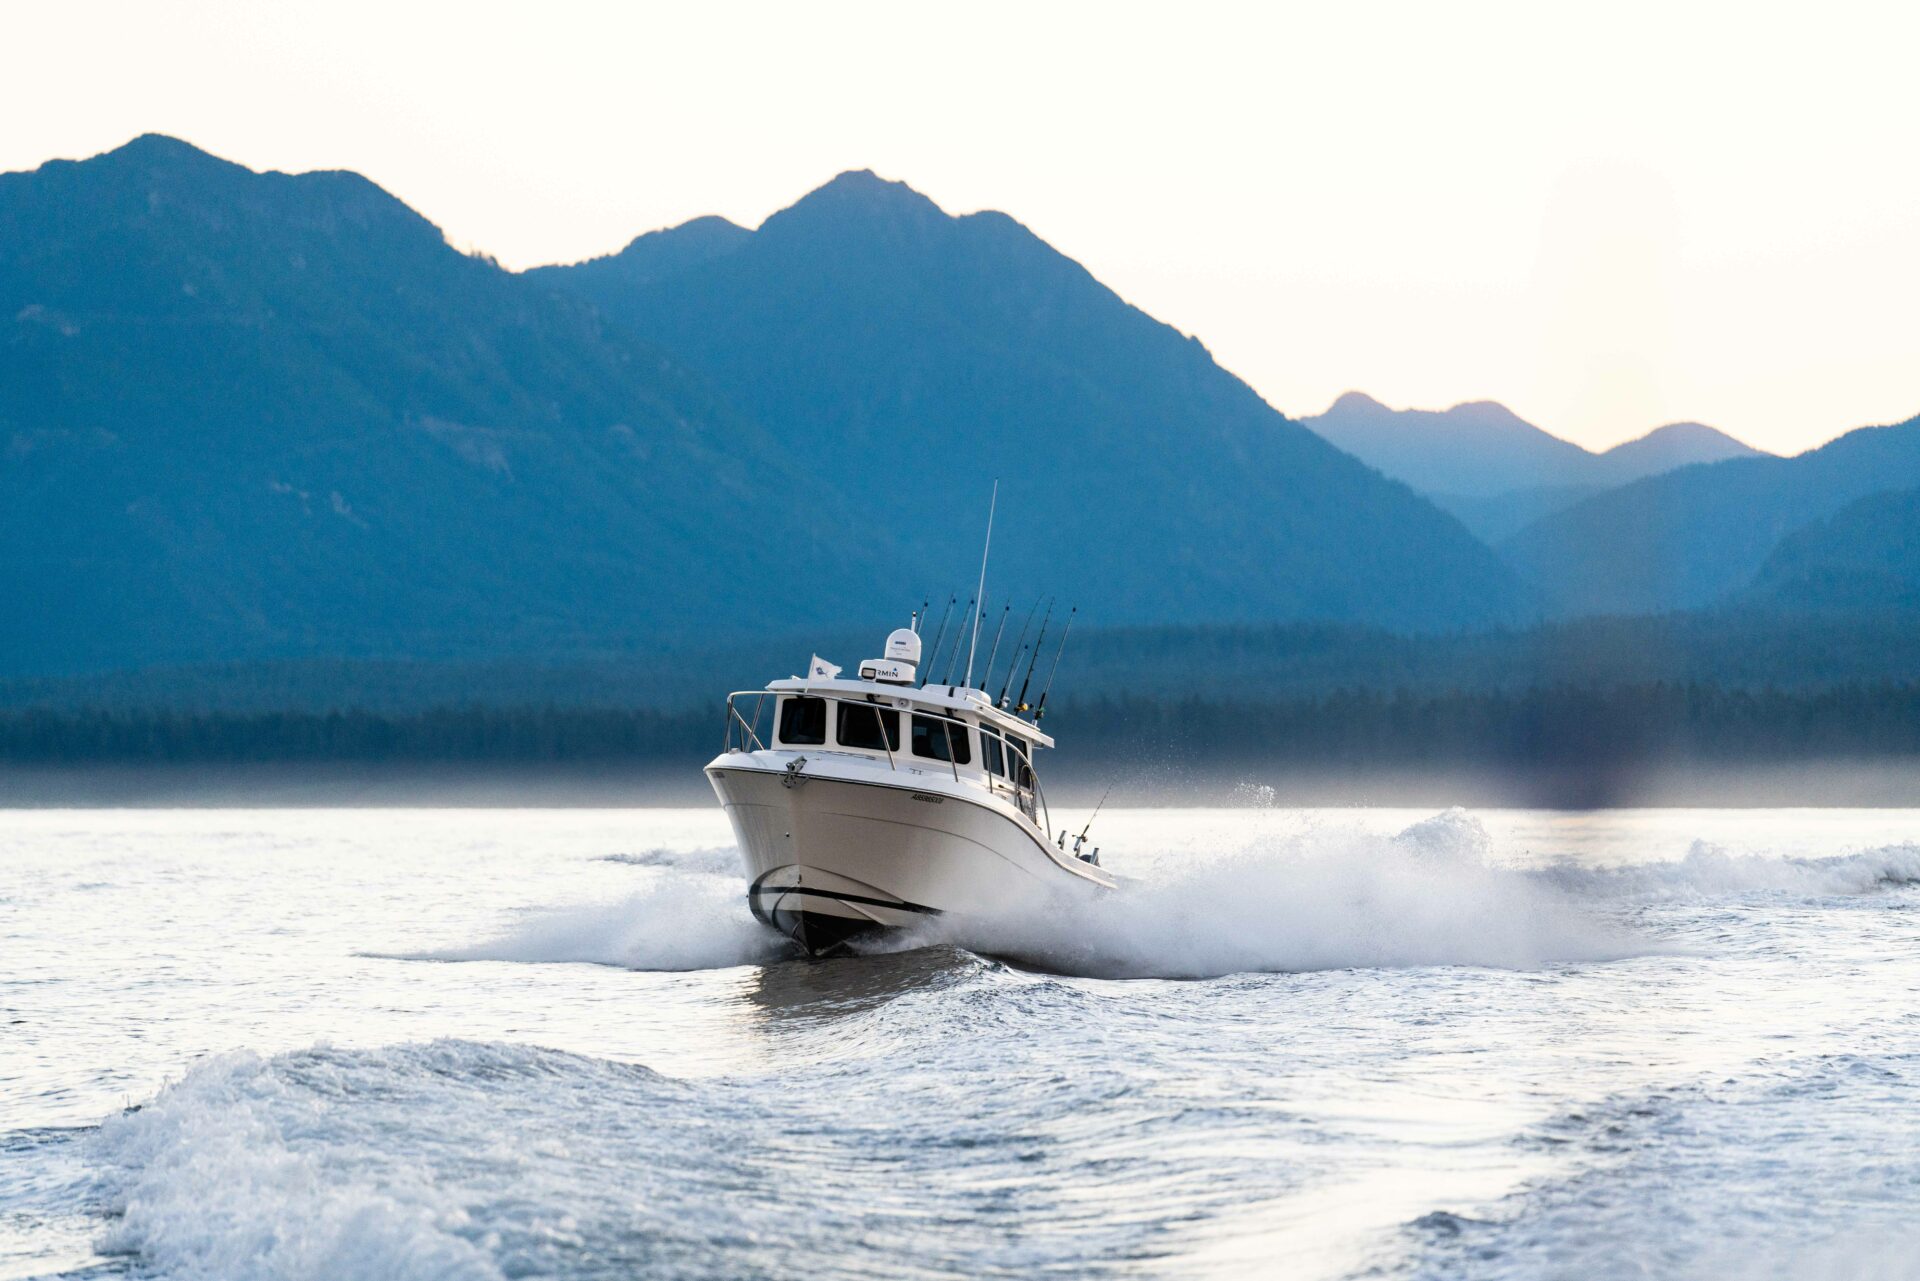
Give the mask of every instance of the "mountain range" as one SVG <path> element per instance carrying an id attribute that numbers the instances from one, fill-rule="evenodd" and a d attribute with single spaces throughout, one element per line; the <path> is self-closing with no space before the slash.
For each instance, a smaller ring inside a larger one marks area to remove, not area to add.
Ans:
<path id="1" fill-rule="evenodd" d="M 1136 310 L 1006 214 L 948 215 L 919 193 L 864 172 L 845 174 L 750 231 L 712 218 L 642 237 L 609 259 L 516 275 L 451 247 L 431 223 L 359 175 L 258 173 L 152 134 L 99 157 L 0 176 L 0 592 L 0 671 L 27 672 L 314 655 L 477 656 L 664 646 L 706 636 L 887 622 L 972 577 L 991 483 L 1002 481 L 993 584 L 1076 599 L 1104 623 L 1342 620 L 1409 630 L 1468 627 L 1526 617 L 1534 594 L 1493 551 L 1424 499 L 1281 416 L 1191 339 Z"/>
<path id="2" fill-rule="evenodd" d="M 1390 410 L 1355 392 L 1303 425 L 1279 414 L 1192 339 L 1142 313 L 1005 213 L 950 214 L 904 184 L 849 171 L 750 230 L 713 216 L 643 235 L 608 257 L 517 273 L 451 247 L 433 224 L 366 179 L 347 172 L 259 173 L 153 134 L 98 157 L 0 176 L 0 549 L 0 678 L 267 661 L 435 662 L 668 662 L 671 655 L 748 653 L 756 637 L 877 632 L 923 600 L 968 599 L 992 484 L 1001 483 L 989 598 L 1057 596 L 1098 626 L 1205 629 L 1325 623 L 1405 634 L 1459 633 L 1553 618 L 1711 609 L 1775 614 L 1920 610 L 1920 420 L 1855 431 L 1791 459 L 1764 455 L 1700 424 L 1675 424 L 1598 455 L 1556 438 L 1488 401 L 1436 413 Z"/>
<path id="3" fill-rule="evenodd" d="M 990 478 L 1002 478 L 1005 518 L 996 545 L 1006 580 L 1079 596 L 1109 622 L 1340 617 L 1415 627 L 1457 626 L 1513 614 L 1520 604 L 1510 574 L 1450 520 L 1282 416 L 1214 362 L 1204 347 L 1132 307 L 1010 217 L 993 211 L 953 218 L 910 188 L 863 171 L 844 174 L 748 234 L 701 221 L 637 240 L 618 256 L 537 274 L 700 368 L 744 413 L 776 430 L 819 491 L 846 494 L 873 527 L 894 533 L 909 564 L 968 567 Z"/>
<path id="4" fill-rule="evenodd" d="M 1858 595 L 1863 579 L 1839 573 L 1841 565 L 1870 566 L 1881 584 L 1920 581 L 1920 547 L 1892 494 L 1920 487 L 1920 416 L 1896 425 L 1858 429 L 1792 458 L 1752 457 L 1678 469 L 1600 493 L 1539 520 L 1497 545 L 1508 562 L 1542 589 L 1553 613 L 1566 615 L 1654 613 L 1697 608 L 1744 599 L 1777 604 L 1831 605 L 1852 596 L 1857 604 L 1897 605 L 1895 598 L 1867 602 Z"/>
<path id="5" fill-rule="evenodd" d="M 1393 410 L 1361 392 L 1348 392 L 1321 415 L 1302 419 L 1303 424 L 1391 478 L 1402 480 L 1451 513 L 1482 538 L 1496 543 L 1539 519 L 1607 489 L 1689 465 L 1761 454 L 1719 430 L 1697 423 L 1674 423 L 1598 453 L 1550 434 L 1494 401 L 1466 402 L 1444 411 Z"/>
<path id="6" fill-rule="evenodd" d="M 1920 609 L 1920 488 L 1877 493 L 1854 501 L 1830 516 L 1791 533 L 1771 552 L 1756 577 L 1750 595 L 1757 601 L 1799 609 L 1840 610 Z"/>
<path id="7" fill-rule="evenodd" d="M 1672 424 L 1599 454 L 1557 438 L 1492 402 L 1470 402 L 1445 411 L 1393 410 L 1360 393 L 1347 393 L 1325 413 L 1302 422 L 1389 476 L 1404 480 L 1479 535 L 1534 588 L 1546 617 L 1659 614 L 1708 608 L 1830 612 L 1920 609 L 1920 540 L 1913 491 L 1920 486 L 1920 417 L 1896 425 L 1856 429 L 1792 458 L 1767 455 L 1700 423 Z"/>
<path id="8" fill-rule="evenodd" d="M 752 502 L 764 530 L 791 553 L 850 573 L 879 564 L 868 548 L 833 542 L 797 492 L 779 442 L 683 367 L 594 312 L 452 248 L 425 219 L 356 174 L 257 174 L 167 138 L 147 136 L 100 158 L 0 177 L 0 441 L 0 596 L 18 605 L 0 615 L 0 652 L 8 669 L 83 667 L 278 655 L 495 652 L 592 643 L 647 618 L 656 631 L 704 623 L 716 601 L 689 586 L 736 537 L 738 505 Z M 727 568 L 740 592 L 775 591 L 786 576 L 773 564 L 745 559 Z"/>

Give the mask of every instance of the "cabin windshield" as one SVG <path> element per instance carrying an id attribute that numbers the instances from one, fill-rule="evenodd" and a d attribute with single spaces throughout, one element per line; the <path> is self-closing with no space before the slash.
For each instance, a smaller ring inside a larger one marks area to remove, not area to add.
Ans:
<path id="1" fill-rule="evenodd" d="M 804 746 L 824 745 L 826 738 L 826 701 L 820 697 L 794 696 L 783 699 L 779 721 L 779 740 L 785 745 Z"/>
<path id="2" fill-rule="evenodd" d="M 1044 829 L 1046 804 L 1031 760 L 1038 745 L 1007 724 L 1007 718 L 968 707 L 979 717 L 973 721 L 948 715 L 941 705 L 900 698 L 883 702 L 869 695 L 857 699 L 837 691 L 790 693 L 768 690 L 742 692 L 728 696 L 727 753 L 767 750 L 771 747 L 845 749 L 850 752 L 884 753 L 889 769 L 911 768 L 913 762 L 894 759 L 905 739 L 912 758 L 949 766 L 956 782 L 966 768 L 975 782 Z M 770 745 L 758 737 L 768 709 L 772 711 L 773 731 Z M 744 711 L 738 703 L 747 698 L 754 700 Z"/>
<path id="3" fill-rule="evenodd" d="M 837 739 L 839 746 L 870 751 L 898 751 L 901 745 L 899 713 L 891 708 L 884 709 L 866 703 L 839 702 L 837 716 Z"/>
<path id="4" fill-rule="evenodd" d="M 967 766 L 971 761 L 968 731 L 963 725 L 947 722 L 931 716 L 915 714 L 911 721 L 912 751 L 915 756 Z"/>

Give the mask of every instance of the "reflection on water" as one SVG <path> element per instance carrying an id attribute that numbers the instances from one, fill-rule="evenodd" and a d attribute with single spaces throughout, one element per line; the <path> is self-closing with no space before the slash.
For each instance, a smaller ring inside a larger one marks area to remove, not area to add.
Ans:
<path id="1" fill-rule="evenodd" d="M 756 1011 L 771 1020 L 827 1021 L 870 1012 L 906 994 L 934 992 L 953 986 L 977 973 L 986 961 L 953 947 L 936 946 L 868 955 L 818 959 L 795 958 L 758 967 L 746 994 Z"/>

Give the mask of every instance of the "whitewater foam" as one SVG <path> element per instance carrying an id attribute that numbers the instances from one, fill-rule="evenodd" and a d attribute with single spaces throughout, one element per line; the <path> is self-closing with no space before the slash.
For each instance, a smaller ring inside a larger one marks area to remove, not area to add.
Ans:
<path id="1" fill-rule="evenodd" d="M 471 946 L 410 954 L 405 959 L 445 961 L 487 961 L 603 964 L 641 970 L 688 971 L 761 963 L 789 953 L 787 941 L 758 923 L 747 911 L 737 876 L 671 863 L 651 865 L 660 869 L 645 886 L 618 901 L 541 909 L 498 935 Z"/>
<path id="2" fill-rule="evenodd" d="M 1457 807 L 1387 834 L 1323 822 L 1226 850 L 1160 853 L 1143 874 L 1100 896 L 1060 895 L 989 917 L 948 915 L 872 946 L 880 951 L 943 943 L 1060 972 L 1095 977 L 1191 979 L 1238 973 L 1452 965 L 1529 969 L 1559 963 L 1616 960 L 1680 948 L 1660 944 L 1623 918 L 1623 908 L 1660 902 L 1762 895 L 1845 896 L 1920 882 L 1920 846 L 1901 845 L 1817 859 L 1738 854 L 1698 840 L 1680 860 L 1595 868 L 1564 863 L 1532 868 L 1501 864 L 1485 824 Z M 686 850 L 656 849 L 606 858 L 648 871 L 648 883 L 620 901 L 546 909 L 474 946 L 417 954 L 412 958 L 451 961 L 582 962 L 651 970 L 689 970 L 763 963 L 792 953 L 788 944 L 753 919 L 742 904 L 735 852 L 723 846 Z"/>
<path id="3" fill-rule="evenodd" d="M 143 1273 L 216 1281 L 496 1281 L 497 1277 L 658 1278 L 824 1275 L 941 1278 L 966 1275 L 1113 1274 L 1099 1254 L 1161 1233 L 1121 1215 L 1090 1214 L 1054 1190 L 1055 1174 L 1024 1159 L 1052 1115 L 1089 1110 L 1113 1088 L 1096 1072 L 1062 1083 L 1058 1066 L 1004 1041 L 994 1048 L 997 1087 L 1019 1086 L 996 1106 L 990 1082 L 968 1070 L 977 1048 L 928 1028 L 921 1053 L 942 1055 L 938 1070 L 882 1055 L 864 1069 L 783 1063 L 779 1076 L 742 1082 L 676 1080 L 635 1065 L 536 1047 L 452 1040 L 353 1051 L 324 1047 L 266 1058 L 242 1053 L 200 1063 L 143 1108 L 109 1119 L 92 1144 L 104 1196 L 119 1215 L 99 1247 L 140 1256 Z M 1119 1151 L 1075 1180 L 1083 1193 L 1116 1198 L 1136 1159 L 1182 1189 L 1174 1214 L 1238 1200 L 1158 1149 L 1138 1157 Z"/>
<path id="4" fill-rule="evenodd" d="M 1582 910 L 1576 898 L 1528 873 L 1492 865 L 1490 837 L 1480 822 L 1457 808 L 1386 837 L 1354 830 L 1319 829 L 1208 857 L 1100 895 L 1063 895 L 996 917 L 947 917 L 925 924 L 908 942 L 939 940 L 1073 974 L 1095 977 L 1207 978 L 1234 973 L 1450 965 L 1529 969 L 1553 962 L 1618 959 L 1650 951 L 1650 943 Z"/>
<path id="5" fill-rule="evenodd" d="M 1696 840 L 1681 860 L 1596 869 L 1561 863 L 1540 873 L 1569 891 L 1592 897 L 1632 898 L 1643 901 L 1700 900 L 1767 895 L 1799 897 L 1846 897 L 1920 883 L 1920 846 L 1903 844 L 1817 858 L 1738 854 L 1711 843 Z"/>
<path id="6" fill-rule="evenodd" d="M 634 852 L 619 852 L 602 856 L 599 861 L 638 867 L 654 867 L 716 875 L 728 874 L 739 870 L 740 860 L 737 848 L 726 846 L 689 849 L 657 848 Z"/>
<path id="7" fill-rule="evenodd" d="M 243 1051 L 204 1062 L 143 1108 L 105 1121 L 94 1144 L 113 1221 L 96 1246 L 106 1254 L 138 1254 L 170 1275 L 269 1281 L 351 1277 L 379 1281 L 499 1281 L 504 1275 L 486 1252 L 487 1239 L 461 1204 L 437 1188 L 427 1173 L 384 1159 L 377 1136 L 346 1134 L 352 1113 L 326 1104 L 352 1088 L 344 1065 L 310 1053 L 305 1064 L 319 1080 L 304 1082 Z"/>

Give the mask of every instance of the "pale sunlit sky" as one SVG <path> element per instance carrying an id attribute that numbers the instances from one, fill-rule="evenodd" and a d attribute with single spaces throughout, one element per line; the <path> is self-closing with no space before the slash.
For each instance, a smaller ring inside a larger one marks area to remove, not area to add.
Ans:
<path id="1" fill-rule="evenodd" d="M 1853 427 L 1920 413 L 1920 8 L 1907 4 L 987 4 L 713 4 L 81 3 L 0 9 L 0 170 L 95 154 L 148 130 L 170 133 L 258 169 L 350 168 L 370 176 L 470 247 L 519 267 L 610 252 L 639 232 L 713 212 L 750 226 L 843 169 L 869 167 L 921 189 L 952 212 L 1005 209 L 1151 314 L 1193 334 L 1285 413 L 1311 415 L 1350 388 L 1402 407 L 1494 398 L 1559 435 L 1600 448 L 1677 419 L 1705 420 L 1764 448 L 1792 453 Z"/>

